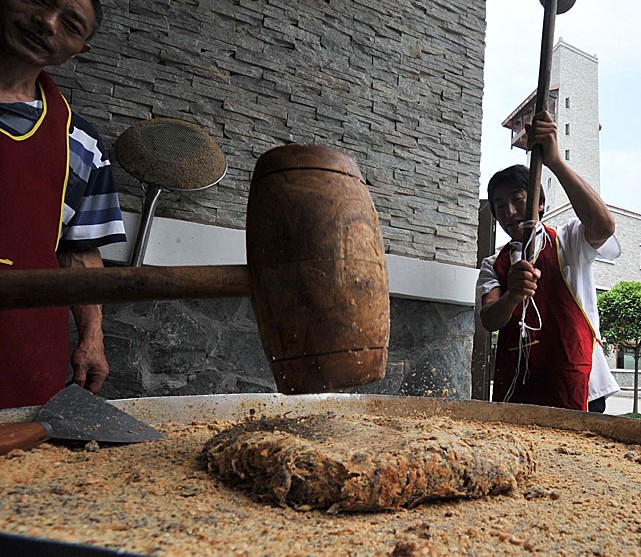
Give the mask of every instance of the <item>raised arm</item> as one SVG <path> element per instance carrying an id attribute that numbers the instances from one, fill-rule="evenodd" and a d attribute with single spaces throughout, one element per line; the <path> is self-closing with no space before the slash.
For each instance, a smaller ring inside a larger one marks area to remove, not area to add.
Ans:
<path id="1" fill-rule="evenodd" d="M 577 216 L 584 226 L 586 239 L 593 248 L 597 249 L 603 245 L 609 237 L 613 235 L 615 230 L 615 222 L 606 205 L 594 189 L 569 166 L 565 162 L 560 155 L 557 142 L 557 127 L 549 113 L 541 112 L 535 116 L 532 124 L 526 124 L 529 148 L 538 143 L 542 145 L 543 157 L 543 162 L 555 175 L 564 189 Z"/>

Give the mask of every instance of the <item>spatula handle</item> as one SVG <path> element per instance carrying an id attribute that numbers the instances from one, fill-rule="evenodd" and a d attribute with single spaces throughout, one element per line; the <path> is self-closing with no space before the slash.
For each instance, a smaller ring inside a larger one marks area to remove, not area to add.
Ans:
<path id="1" fill-rule="evenodd" d="M 25 422 L 23 423 L 0 423 L 0 455 L 4 455 L 15 449 L 30 449 L 43 442 L 49 437 L 49 431 L 45 424 L 34 422 Z"/>

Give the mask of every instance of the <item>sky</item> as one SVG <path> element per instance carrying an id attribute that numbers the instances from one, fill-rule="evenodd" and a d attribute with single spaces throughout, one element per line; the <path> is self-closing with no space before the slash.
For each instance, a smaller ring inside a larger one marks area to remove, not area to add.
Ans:
<path id="1" fill-rule="evenodd" d="M 607 203 L 641 213 L 641 0 L 577 0 L 567 13 L 557 15 L 555 23 L 555 45 L 560 37 L 567 43 L 598 58 L 599 92 L 601 166 L 601 196 Z M 487 183 L 493 172 L 516 163 L 528 164 L 525 151 L 510 148 L 510 131 L 501 126 L 501 122 L 533 91 L 537 89 L 544 9 L 539 0 L 487 0 L 487 25 L 484 80 L 480 197 L 486 199 Z"/>

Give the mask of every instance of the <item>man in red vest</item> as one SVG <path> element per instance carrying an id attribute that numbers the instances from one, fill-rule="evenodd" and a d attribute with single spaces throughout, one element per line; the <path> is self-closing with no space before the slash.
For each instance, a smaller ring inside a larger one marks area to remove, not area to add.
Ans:
<path id="1" fill-rule="evenodd" d="M 102 16 L 99 0 L 1 0 L 0 5 L 0 213 L 0 272 L 22 269 L 69 267 L 99 267 L 103 265 L 98 246 L 124 240 L 124 228 L 109 164 L 98 133 L 71 109 L 43 68 L 61 64 L 91 48 L 89 42 Z M 65 385 L 69 360 L 69 309 L 64 307 L 0 311 L 0 408 L 43 404 Z M 109 371 L 103 344 L 101 305 L 72 306 L 80 342 L 72 355 L 73 381 L 95 393 L 100 389 Z"/>
<path id="2" fill-rule="evenodd" d="M 477 306 L 484 329 L 499 331 L 494 376 L 493 400 L 585 410 L 603 411 L 606 397 L 619 390 L 606 362 L 600 343 L 596 291 L 591 266 L 596 257 L 614 259 L 620 255 L 620 247 L 614 235 L 615 223 L 607 207 L 593 188 L 571 169 L 559 155 L 556 124 L 546 111 L 535 116 L 533 123 L 526 126 L 529 146 L 540 144 L 543 149 L 543 162 L 555 175 L 564 189 L 577 216 L 556 230 L 537 222 L 533 236 L 534 254 L 532 262 L 521 259 L 529 170 L 520 164 L 495 173 L 488 185 L 488 198 L 493 215 L 512 240 L 497 254 L 483 260 L 477 284 Z M 544 213 L 543 197 L 539 209 L 539 219 Z"/>

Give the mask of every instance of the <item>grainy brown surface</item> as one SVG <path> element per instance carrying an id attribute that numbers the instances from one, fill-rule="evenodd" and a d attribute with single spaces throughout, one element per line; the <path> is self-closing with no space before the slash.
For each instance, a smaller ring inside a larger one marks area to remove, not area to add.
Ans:
<path id="1" fill-rule="evenodd" d="M 29 452 L 15 451 L 0 461 L 0 529 L 10 532 L 106 546 L 154 556 L 348 556 L 353 557 L 469 555 L 543 555 L 628 556 L 641 555 L 641 448 L 592 435 L 541 428 L 467 422 L 466 426 L 486 431 L 507 431 L 533 446 L 538 469 L 509 495 L 436 503 L 393 512 L 331 515 L 321 511 L 298 511 L 259 503 L 211 478 L 198 461 L 204 443 L 227 423 L 166 424 L 160 427 L 169 437 L 153 443 L 105 448 L 72 449 L 45 444 Z"/>
<path id="2" fill-rule="evenodd" d="M 531 448 L 512 435 L 495 431 L 482 431 L 458 421 L 441 420 L 435 425 L 432 421 L 365 415 L 339 416 L 327 413 L 298 418 L 276 417 L 247 421 L 215 434 L 205 447 L 204 454 L 210 471 L 229 485 L 246 488 L 263 500 L 304 510 L 325 509 L 332 513 L 397 510 L 440 499 L 494 495 L 511 491 L 534 470 L 535 465 Z"/>

